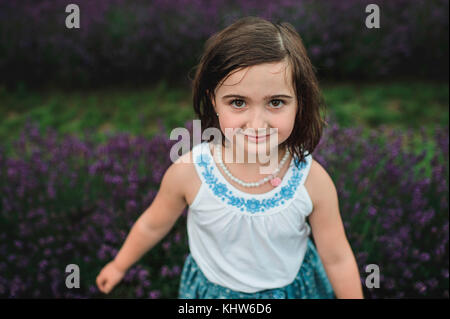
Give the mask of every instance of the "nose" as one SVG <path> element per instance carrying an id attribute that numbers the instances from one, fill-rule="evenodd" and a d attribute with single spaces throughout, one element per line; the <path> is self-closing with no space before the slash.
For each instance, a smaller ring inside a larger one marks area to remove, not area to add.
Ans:
<path id="1" fill-rule="evenodd" d="M 248 113 L 249 118 L 247 120 L 247 126 L 245 130 L 247 134 L 252 135 L 262 135 L 269 134 L 269 125 L 267 115 L 264 109 L 265 108 L 255 108 L 252 110 L 253 111 Z"/>

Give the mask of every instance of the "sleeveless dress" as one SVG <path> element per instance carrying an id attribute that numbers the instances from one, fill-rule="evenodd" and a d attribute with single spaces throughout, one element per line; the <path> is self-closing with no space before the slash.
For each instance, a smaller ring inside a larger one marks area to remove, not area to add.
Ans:
<path id="1" fill-rule="evenodd" d="M 241 191 L 228 182 L 217 167 L 207 141 L 194 146 L 192 152 L 195 168 L 202 183 L 197 195 L 188 209 L 187 226 L 189 249 L 181 274 L 178 299 L 332 299 L 336 298 L 318 253 L 310 236 L 311 230 L 305 218 L 313 211 L 313 204 L 304 185 L 312 160 L 311 154 L 302 162 L 292 159 L 280 185 L 268 192 L 260 194 L 252 194 Z"/>

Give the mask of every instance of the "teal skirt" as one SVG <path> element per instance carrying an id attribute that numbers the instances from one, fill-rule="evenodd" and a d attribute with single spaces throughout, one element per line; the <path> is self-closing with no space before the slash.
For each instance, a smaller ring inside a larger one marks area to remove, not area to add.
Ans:
<path id="1" fill-rule="evenodd" d="M 204 275 L 190 254 L 186 258 L 181 275 L 178 299 L 335 299 L 336 297 L 325 271 L 323 265 L 312 240 L 308 238 L 307 250 L 301 267 L 295 279 L 289 284 L 283 287 L 264 290 L 253 293 L 247 293 L 233 290 L 210 282 Z"/>

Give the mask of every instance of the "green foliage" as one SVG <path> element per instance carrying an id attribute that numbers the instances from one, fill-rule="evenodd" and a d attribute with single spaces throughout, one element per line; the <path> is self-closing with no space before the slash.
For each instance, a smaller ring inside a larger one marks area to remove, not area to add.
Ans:
<path id="1" fill-rule="evenodd" d="M 0 88 L 0 140 L 7 144 L 18 135 L 28 116 L 38 122 L 42 128 L 51 127 L 62 133 L 69 133 L 81 136 L 86 129 L 94 131 L 99 141 L 103 140 L 108 132 L 126 132 L 136 135 L 151 136 L 158 131 L 159 121 L 163 124 L 168 134 L 173 128 L 182 126 L 189 120 L 196 118 L 192 106 L 191 92 L 185 88 L 171 88 L 164 80 L 151 88 L 137 88 L 105 89 L 89 92 L 80 91 L 70 92 L 51 90 L 41 92 L 27 90 L 26 86 L 22 86 L 12 93 Z M 341 127 L 352 127 L 358 125 L 373 128 L 383 124 L 392 127 L 413 128 L 448 125 L 449 117 L 448 101 L 449 91 L 447 83 L 392 82 L 390 83 L 367 83 L 363 84 L 345 83 L 322 83 L 322 89 L 329 113 L 333 116 Z"/>
<path id="2" fill-rule="evenodd" d="M 428 83 L 414 82 L 410 83 L 406 82 L 385 83 L 343 84 L 328 83 L 322 86 L 325 99 L 328 109 L 334 114 L 339 125 L 349 127 L 359 125 L 372 128 L 381 125 L 387 125 L 391 127 L 410 128 L 441 126 L 448 125 L 449 112 L 448 108 L 449 94 L 448 83 Z"/>

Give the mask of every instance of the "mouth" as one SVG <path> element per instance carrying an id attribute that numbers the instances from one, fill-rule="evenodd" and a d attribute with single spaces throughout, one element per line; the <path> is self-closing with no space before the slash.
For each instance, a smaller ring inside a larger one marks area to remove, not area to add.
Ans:
<path id="1" fill-rule="evenodd" d="M 245 135 L 248 141 L 254 142 L 259 143 L 257 142 L 262 142 L 266 140 L 267 140 L 268 136 L 269 138 L 271 134 L 266 134 L 268 135 L 261 135 L 255 136 L 249 135 Z"/>

